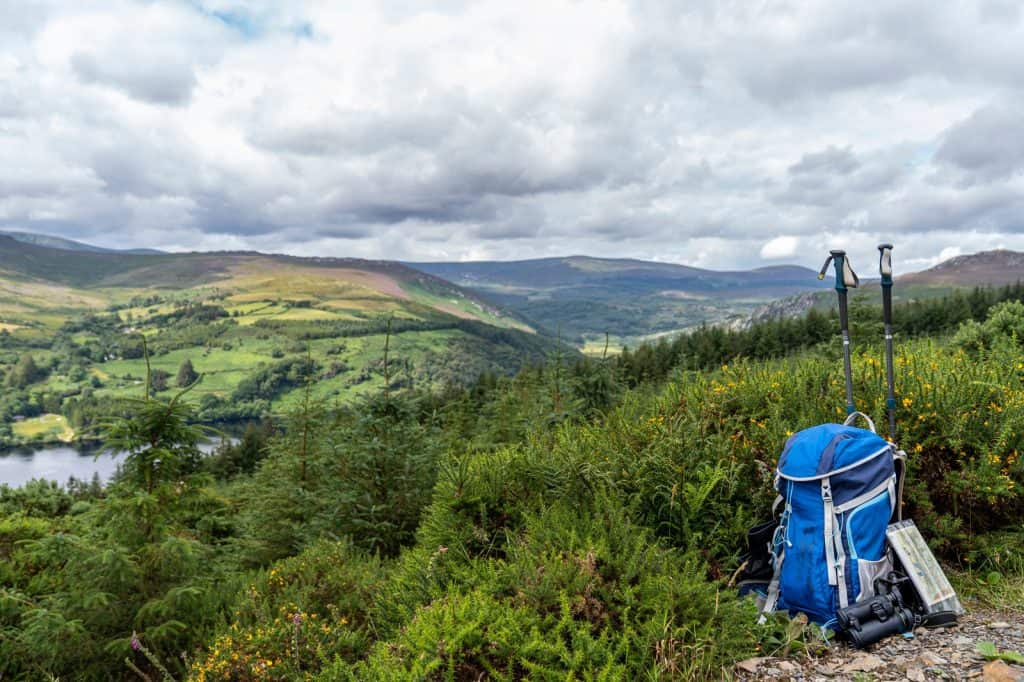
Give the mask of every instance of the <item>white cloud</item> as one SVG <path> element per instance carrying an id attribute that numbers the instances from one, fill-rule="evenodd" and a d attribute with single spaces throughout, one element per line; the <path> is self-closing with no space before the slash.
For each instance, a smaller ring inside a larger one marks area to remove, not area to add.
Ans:
<path id="1" fill-rule="evenodd" d="M 796 254 L 799 243 L 799 238 L 792 236 L 779 236 L 767 242 L 760 248 L 760 257 L 768 260 L 790 258 Z"/>
<path id="2" fill-rule="evenodd" d="M 240 2 L 234 0 L 1 2 L 0 61 L 0 226 L 64 234 L 110 246 L 242 248 L 387 258 L 513 258 L 575 253 L 660 259 L 714 267 L 750 267 L 766 260 L 794 259 L 813 267 L 828 248 L 847 244 L 856 265 L 872 260 L 874 243 L 893 240 L 905 263 L 930 264 L 953 245 L 967 252 L 995 244 L 1024 247 L 1024 158 L 1016 122 L 1024 109 L 1024 25 L 1011 3 L 861 3 L 815 0 L 795 11 L 788 3 L 554 2 Z"/>
<path id="3" fill-rule="evenodd" d="M 939 254 L 939 261 L 943 261 L 962 255 L 962 249 L 958 246 L 952 246 L 943 248 Z"/>

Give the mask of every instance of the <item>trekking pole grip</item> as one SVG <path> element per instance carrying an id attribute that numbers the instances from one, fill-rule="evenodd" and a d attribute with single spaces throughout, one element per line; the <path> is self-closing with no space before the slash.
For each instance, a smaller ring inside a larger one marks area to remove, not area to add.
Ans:
<path id="1" fill-rule="evenodd" d="M 847 266 L 846 261 L 846 252 L 843 250 L 831 250 L 829 259 L 833 263 L 835 270 L 835 289 L 844 293 L 847 289 L 846 281 L 844 277 L 844 270 Z"/>
<path id="2" fill-rule="evenodd" d="M 881 285 L 884 287 L 891 287 L 893 283 L 892 274 L 892 253 L 893 245 L 888 243 L 878 245 L 879 254 L 879 270 L 881 278 Z"/>

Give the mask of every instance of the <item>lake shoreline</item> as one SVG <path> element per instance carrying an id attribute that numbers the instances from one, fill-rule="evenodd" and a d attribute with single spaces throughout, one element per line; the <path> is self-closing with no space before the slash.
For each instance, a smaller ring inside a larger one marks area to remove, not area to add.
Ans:
<path id="1" fill-rule="evenodd" d="M 93 444 L 97 444 L 102 441 L 97 438 L 74 438 L 70 440 L 48 438 L 29 441 L 0 441 L 0 456 L 22 449 L 36 449 L 56 446 L 77 447 L 86 448 Z"/>
<path id="2" fill-rule="evenodd" d="M 51 447 L 89 448 L 102 443 L 102 439 L 98 437 L 80 436 L 76 435 L 73 439 L 68 440 L 52 437 L 22 441 L 0 440 L 0 457 L 20 449 L 37 449 Z M 193 425 L 210 428 L 220 432 L 211 440 L 219 440 L 223 437 L 233 439 L 240 435 L 245 426 L 251 423 L 259 423 L 259 420 L 247 418 L 220 420 L 208 422 L 194 422 Z M 222 429 L 217 427 L 226 427 Z"/>
<path id="3" fill-rule="evenodd" d="M 95 439 L 86 444 L 72 443 L 61 443 L 38 446 L 18 446 L 0 450 L 0 485 L 18 488 L 35 479 L 49 480 L 64 485 L 71 478 L 88 482 L 98 475 L 105 486 L 129 453 L 116 450 Z M 204 456 L 209 456 L 217 450 L 225 439 L 231 443 L 237 443 L 239 439 L 231 434 L 223 434 L 223 438 L 217 437 L 200 442 L 198 447 Z"/>

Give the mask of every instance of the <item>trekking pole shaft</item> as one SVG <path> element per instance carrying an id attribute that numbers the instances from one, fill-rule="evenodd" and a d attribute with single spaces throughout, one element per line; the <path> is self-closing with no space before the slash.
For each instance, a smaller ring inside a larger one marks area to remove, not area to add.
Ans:
<path id="1" fill-rule="evenodd" d="M 894 387 L 894 370 L 892 320 L 892 285 L 883 283 L 882 288 L 884 331 L 886 362 L 887 396 L 886 403 L 888 415 L 890 440 L 896 441 L 896 428 L 895 419 L 896 401 Z"/>
<path id="2" fill-rule="evenodd" d="M 818 275 L 821 280 L 831 263 L 835 269 L 835 288 L 837 292 L 843 348 L 847 414 L 851 414 L 856 411 L 853 395 L 851 356 L 847 296 L 848 287 L 858 287 L 858 279 L 847 261 L 846 254 L 844 250 L 831 250 L 829 256 Z"/>
<path id="3" fill-rule="evenodd" d="M 892 253 L 893 245 L 889 243 L 878 244 L 880 280 L 882 295 L 886 364 L 887 396 L 886 403 L 888 415 L 890 441 L 896 442 L 896 431 L 895 416 L 896 404 L 894 384 L 894 369 L 892 323 L 892 289 L 893 285 L 892 266 Z"/>
<path id="4" fill-rule="evenodd" d="M 843 351 L 845 381 L 846 401 L 846 406 L 847 414 L 852 414 L 856 409 L 854 404 L 852 378 L 851 348 L 848 321 L 847 294 L 843 289 L 838 292 L 838 299 Z"/>

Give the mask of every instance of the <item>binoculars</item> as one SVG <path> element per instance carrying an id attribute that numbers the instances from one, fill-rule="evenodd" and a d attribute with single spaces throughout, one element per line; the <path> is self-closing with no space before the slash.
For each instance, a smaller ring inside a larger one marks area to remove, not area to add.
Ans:
<path id="1" fill-rule="evenodd" d="M 891 635 L 910 631 L 920 622 L 914 610 L 905 603 L 899 585 L 908 579 L 897 577 L 893 580 L 878 579 L 875 584 L 877 595 L 838 610 L 836 616 L 838 628 L 849 642 L 858 648 L 863 648 Z M 879 589 L 880 583 L 888 586 L 887 591 L 883 592 Z"/>

